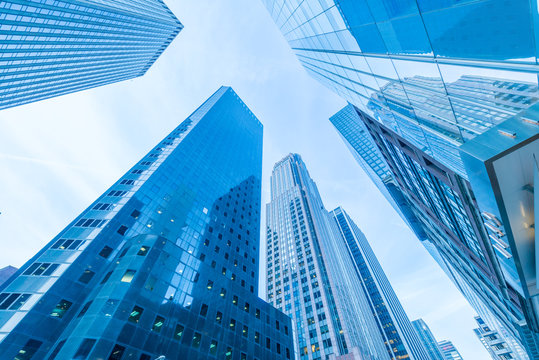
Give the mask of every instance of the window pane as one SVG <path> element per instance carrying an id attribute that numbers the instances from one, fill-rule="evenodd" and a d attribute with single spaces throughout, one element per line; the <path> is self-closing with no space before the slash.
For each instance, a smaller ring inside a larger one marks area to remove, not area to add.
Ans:
<path id="1" fill-rule="evenodd" d="M 121 282 L 123 282 L 130 283 L 132 280 L 136 271 L 134 270 L 126 270 L 126 271 L 121 280 Z"/>
<path id="2" fill-rule="evenodd" d="M 50 315 L 57 318 L 62 318 L 69 308 L 71 307 L 72 303 L 69 301 L 62 299 L 56 306 L 53 310 Z"/>
<path id="3" fill-rule="evenodd" d="M 42 345 L 42 342 L 36 340 L 30 339 L 25 345 L 17 354 L 14 358 L 14 360 L 27 360 L 31 359 L 33 355 L 37 352 L 38 348 Z"/>
<path id="4" fill-rule="evenodd" d="M 78 281 L 83 283 L 86 284 L 90 282 L 95 273 L 92 271 L 88 269 L 86 269 L 80 277 Z"/>
<path id="5" fill-rule="evenodd" d="M 142 246 L 138 252 L 137 255 L 144 256 L 147 254 L 150 248 L 151 247 L 146 246 Z"/>
<path id="6" fill-rule="evenodd" d="M 210 345 L 209 354 L 212 355 L 216 355 L 217 353 L 217 348 L 218 342 L 216 340 L 212 340 Z"/>
<path id="7" fill-rule="evenodd" d="M 177 340 L 181 340 L 184 330 L 184 326 L 180 324 L 177 324 L 174 335 L 174 339 Z"/>
<path id="8" fill-rule="evenodd" d="M 134 306 L 134 307 L 128 318 L 129 321 L 134 323 L 138 323 L 139 320 L 143 311 L 143 309 L 142 308 L 138 306 Z"/>
<path id="9" fill-rule="evenodd" d="M 195 332 L 193 338 L 192 347 L 197 348 L 200 346 L 201 338 L 201 334 L 197 332 Z"/>
<path id="10" fill-rule="evenodd" d="M 152 327 L 152 331 L 159 333 L 161 330 L 164 324 L 165 319 L 163 317 L 159 316 L 157 316 Z"/>
<path id="11" fill-rule="evenodd" d="M 113 349 L 108 359 L 109 360 L 121 360 L 122 357 L 125 350 L 125 347 L 124 347 L 120 345 L 116 344 Z"/>

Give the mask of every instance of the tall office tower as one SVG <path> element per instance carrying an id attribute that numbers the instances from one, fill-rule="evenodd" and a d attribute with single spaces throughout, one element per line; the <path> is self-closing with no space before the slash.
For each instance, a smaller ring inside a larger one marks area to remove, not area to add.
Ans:
<path id="1" fill-rule="evenodd" d="M 463 360 L 462 356 L 460 354 L 451 341 L 445 340 L 441 340 L 438 344 L 441 350 L 445 360 Z"/>
<path id="2" fill-rule="evenodd" d="M 293 354 L 291 319 L 257 297 L 258 284 L 260 200 L 262 153 L 262 125 L 230 87 L 222 87 L 153 149 L 18 271 L 15 278 L 0 287 L 0 353 L 4 359 L 30 360 L 45 359 L 154 359 L 163 356 L 167 359 L 291 359 Z"/>
<path id="3" fill-rule="evenodd" d="M 492 329 L 477 315 L 475 318 L 479 328 L 474 329 L 474 332 L 491 356 L 493 360 L 520 359 L 524 358 L 522 353 L 516 353 L 513 346 L 505 341 L 503 337 L 500 336 L 498 332 Z"/>
<path id="4" fill-rule="evenodd" d="M 335 356 L 339 359 L 390 359 L 384 343 L 386 339 L 381 333 L 358 273 L 355 269 L 354 261 L 333 217 L 325 209 L 315 183 L 311 178 L 304 163 L 298 154 L 290 154 L 275 164 L 271 178 L 271 201 L 267 206 L 266 216 L 267 256 L 267 300 L 293 318 L 297 359 L 302 360 L 326 359 Z"/>
<path id="5" fill-rule="evenodd" d="M 428 353 L 429 359 L 434 360 L 444 360 L 444 358 L 438 343 L 435 338 L 430 329 L 423 319 L 418 319 L 411 322 L 413 326 L 420 339 Z"/>
<path id="6" fill-rule="evenodd" d="M 1 42 L 0 47 L 0 109 L 7 108 L 91 88 L 144 75 L 183 27 L 176 17 L 161 0 L 119 0 L 103 1 L 97 0 L 77 1 L 7 0 L 0 3 Z"/>
<path id="7" fill-rule="evenodd" d="M 432 360 L 428 355 L 405 312 L 365 236 L 344 210 L 339 207 L 331 212 L 343 239 L 346 243 L 349 254 L 352 258 L 355 266 L 355 270 L 362 284 L 362 288 L 366 294 L 371 310 L 374 315 L 381 335 L 384 339 L 390 358 L 395 360 L 404 359 L 425 359 Z"/>
<path id="8" fill-rule="evenodd" d="M 537 193 L 532 190 L 539 179 L 539 117 L 539 103 L 536 26 L 539 16 L 536 2 L 527 0 L 512 1 L 496 0 L 462 1 L 402 0 L 304 0 L 263 0 L 271 15 L 308 72 L 354 106 L 356 123 L 343 128 L 333 122 L 367 167 L 376 164 L 369 173 L 377 184 L 390 181 L 395 187 L 384 192 L 431 253 L 489 326 L 499 331 L 510 342 L 515 339 L 525 347 L 530 357 L 539 359 L 539 288 L 537 284 L 535 233 Z M 380 165 L 371 160 L 382 155 L 391 177 L 379 177 Z"/>

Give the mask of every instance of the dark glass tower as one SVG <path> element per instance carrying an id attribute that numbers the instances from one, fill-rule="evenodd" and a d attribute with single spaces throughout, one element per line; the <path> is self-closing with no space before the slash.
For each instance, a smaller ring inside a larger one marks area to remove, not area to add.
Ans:
<path id="1" fill-rule="evenodd" d="M 0 2 L 0 109 L 11 107 L 132 78 L 144 75 L 183 27 L 174 15 L 161 0 L 116 0 L 105 1 L 95 0 L 79 1 L 8 0 Z"/>
<path id="2" fill-rule="evenodd" d="M 173 131 L 27 263 L 0 290 L 0 353 L 7 359 L 27 360 L 32 359 L 154 359 L 162 355 L 169 359 L 289 359 L 292 355 L 292 330 L 289 318 L 257 297 L 258 285 L 261 159 L 262 155 L 262 125 L 230 87 L 222 87 Z"/>
<path id="3" fill-rule="evenodd" d="M 519 343 L 526 348 L 529 357 L 539 359 L 539 303 L 537 234 L 534 228 L 538 218 L 538 192 L 533 190 L 539 183 L 539 92 L 537 56 L 539 14 L 536 0 L 333 0 L 325 1 L 263 0 L 270 14 L 306 70 L 314 77 L 352 104 L 331 119 L 337 128 L 374 181 L 487 324 L 505 336 L 508 344 Z M 379 158 L 387 163 L 382 167 Z"/>
<path id="4" fill-rule="evenodd" d="M 354 263 L 354 269 L 357 273 L 373 314 L 377 323 L 379 331 L 386 345 L 389 356 L 394 360 L 408 359 L 417 360 L 431 360 L 411 324 L 403 308 L 364 234 L 340 206 L 331 212 L 341 234 L 343 240 L 346 244 L 348 252 Z"/>

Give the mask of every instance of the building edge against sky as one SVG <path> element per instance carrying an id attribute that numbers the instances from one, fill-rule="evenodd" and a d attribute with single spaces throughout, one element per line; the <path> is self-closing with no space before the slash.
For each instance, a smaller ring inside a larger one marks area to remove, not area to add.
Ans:
<path id="1" fill-rule="evenodd" d="M 418 319 L 411 322 L 414 328 L 425 348 L 431 360 L 444 360 L 443 355 L 436 339 L 428 326 L 423 319 Z"/>
<path id="2" fill-rule="evenodd" d="M 379 0 L 285 1 L 263 0 L 271 16 L 309 74 L 354 105 L 362 127 L 372 139 L 364 143 L 341 132 L 348 143 L 356 142 L 363 151 L 366 166 L 372 166 L 368 173 L 445 271 L 484 320 L 514 345 L 514 356 L 519 353 L 520 342 L 531 358 L 539 358 L 539 317 L 534 223 L 538 215 L 533 210 L 539 196 L 532 190 L 539 181 L 537 158 L 539 154 L 539 101 L 537 53 L 539 13 L 536 2 L 524 0 L 513 2 L 493 0 L 450 2 L 423 0 Z M 386 169 L 379 168 L 370 156 L 386 160 Z M 363 154 L 356 148 L 356 159 Z"/>
<path id="3" fill-rule="evenodd" d="M 299 154 L 290 154 L 275 164 L 271 178 L 271 200 L 266 210 L 267 262 L 267 300 L 292 317 L 294 324 L 298 359 L 319 359 L 331 354 L 356 358 L 395 359 L 401 358 L 428 359 L 426 352 L 416 335 L 407 317 L 362 233 L 340 207 L 330 214 L 325 208 L 316 186 Z"/>
<path id="4" fill-rule="evenodd" d="M 0 60 L 0 109 L 7 108 L 129 79 L 144 75 L 180 31 L 184 27 L 162 0 L 126 1 L 107 1 L 91 0 L 82 2 L 68 1 L 29 1 L 7 0 L 0 3 L 0 21 L 5 28 L 0 35 L 2 56 Z"/>
<path id="5" fill-rule="evenodd" d="M 366 237 L 349 216 L 343 208 L 339 207 L 330 212 L 341 236 L 341 240 L 346 243 L 347 252 L 352 259 L 358 277 L 362 283 L 362 287 L 367 297 L 371 310 L 374 315 L 381 335 L 386 343 L 389 356 L 394 360 L 408 358 L 416 360 L 423 359 L 430 360 L 427 351 L 420 340 L 374 253 Z"/>
<path id="6" fill-rule="evenodd" d="M 218 357 L 272 359 L 292 359 L 292 331 L 290 318 L 256 296 L 258 289 L 262 147 L 262 125 L 230 87 L 222 87 L 215 93 L 9 279 L 0 288 L 0 353 L 11 359 L 83 359 L 132 357 L 147 360 L 163 355 L 174 359 L 179 354 L 192 358 Z"/>

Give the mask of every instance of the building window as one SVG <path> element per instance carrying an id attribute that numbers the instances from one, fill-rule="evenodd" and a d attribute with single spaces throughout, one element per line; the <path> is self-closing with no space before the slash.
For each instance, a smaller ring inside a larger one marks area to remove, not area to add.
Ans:
<path id="1" fill-rule="evenodd" d="M 128 229 L 128 227 L 124 225 L 122 225 L 118 228 L 117 233 L 123 236 L 124 234 L 125 236 L 125 234 Z"/>
<path id="2" fill-rule="evenodd" d="M 234 295 L 233 298 L 233 302 L 232 300 L 233 305 L 236 305 L 237 307 L 238 301 L 238 296 Z"/>
<path id="3" fill-rule="evenodd" d="M 260 344 L 260 334 L 259 332 L 255 332 L 255 343 Z"/>
<path id="4" fill-rule="evenodd" d="M 245 324 L 243 327 L 242 334 L 244 337 L 248 337 L 248 328 Z"/>
<path id="5" fill-rule="evenodd" d="M 225 353 L 225 360 L 232 360 L 232 349 L 231 347 L 227 347 L 227 349 Z"/>
<path id="6" fill-rule="evenodd" d="M 141 214 L 141 212 L 140 211 L 135 209 L 131 214 L 131 218 L 132 217 L 136 219 L 138 219 L 138 218 Z"/>
<path id="7" fill-rule="evenodd" d="M 177 324 L 175 330 L 174 335 L 174 339 L 177 340 L 181 340 L 184 330 L 184 326 L 180 324 Z"/>
<path id="8" fill-rule="evenodd" d="M 0 310 L 4 310 L 9 308 L 9 310 L 18 310 L 31 296 L 31 294 L 27 294 L 13 293 L 14 294 L 6 293 L 2 293 L 0 296 Z"/>
<path id="9" fill-rule="evenodd" d="M 216 340 L 212 340 L 210 344 L 209 353 L 211 355 L 217 355 L 217 351 L 218 343 Z"/>
<path id="10" fill-rule="evenodd" d="M 74 359 L 85 359 L 87 358 L 96 342 L 96 340 L 87 338 L 82 341 L 82 342 L 77 351 L 74 357 Z"/>
<path id="11" fill-rule="evenodd" d="M 71 302 L 64 299 L 62 299 L 55 307 L 52 311 L 50 315 L 53 317 L 58 318 L 62 318 L 71 306 L 72 304 Z"/>
<path id="12" fill-rule="evenodd" d="M 136 272 L 135 270 L 128 269 L 126 271 L 121 279 L 121 283 L 122 282 L 130 283 L 132 280 Z"/>
<path id="13" fill-rule="evenodd" d="M 135 305 L 133 308 L 133 309 L 129 316 L 128 321 L 135 323 L 138 323 L 142 314 L 144 310 L 140 307 Z"/>
<path id="14" fill-rule="evenodd" d="M 230 322 L 229 327 L 230 325 L 230 330 L 235 331 L 236 324 L 236 320 L 235 319 L 231 319 Z"/>
<path id="15" fill-rule="evenodd" d="M 26 343 L 23 348 L 19 350 L 19 351 L 15 357 L 14 360 L 28 360 L 32 358 L 32 357 L 37 351 L 42 344 L 42 342 L 33 339 L 29 339 Z"/>
<path id="16" fill-rule="evenodd" d="M 216 316 L 216 323 L 221 324 L 222 322 L 222 318 L 223 314 L 221 312 L 217 311 Z"/>
<path id="17" fill-rule="evenodd" d="M 150 248 L 151 247 L 146 246 L 142 246 L 137 253 L 137 255 L 142 256 L 146 256 L 146 255 L 148 252 Z"/>
<path id="18" fill-rule="evenodd" d="M 192 347 L 194 348 L 198 348 L 200 347 L 201 339 L 202 335 L 200 333 L 196 332 L 195 332 L 193 336 Z"/>
<path id="19" fill-rule="evenodd" d="M 94 272 L 88 269 L 86 269 L 79 278 L 78 281 L 85 284 L 88 284 L 91 280 L 95 274 Z"/>
<path id="20" fill-rule="evenodd" d="M 208 305 L 204 304 L 202 304 L 200 311 L 200 315 L 204 317 L 206 317 L 208 310 Z"/>
<path id="21" fill-rule="evenodd" d="M 164 324 L 165 320 L 163 317 L 159 316 L 157 316 L 154 321 L 152 328 L 152 331 L 159 333 L 161 330 Z"/>
<path id="22" fill-rule="evenodd" d="M 207 289 L 210 290 L 212 289 L 213 285 L 213 281 L 209 280 L 208 279 L 207 285 Z"/>
<path id="23" fill-rule="evenodd" d="M 125 347 L 124 347 L 120 345 L 116 344 L 113 349 L 108 359 L 109 360 L 121 360 L 122 357 L 125 351 Z"/>
<path id="24" fill-rule="evenodd" d="M 106 246 L 100 251 L 99 255 L 105 258 L 108 258 L 112 252 L 114 250 L 108 246 Z"/>
<path id="25" fill-rule="evenodd" d="M 227 296 L 226 295 L 226 289 L 222 288 L 221 289 L 220 296 L 223 297 Z"/>

